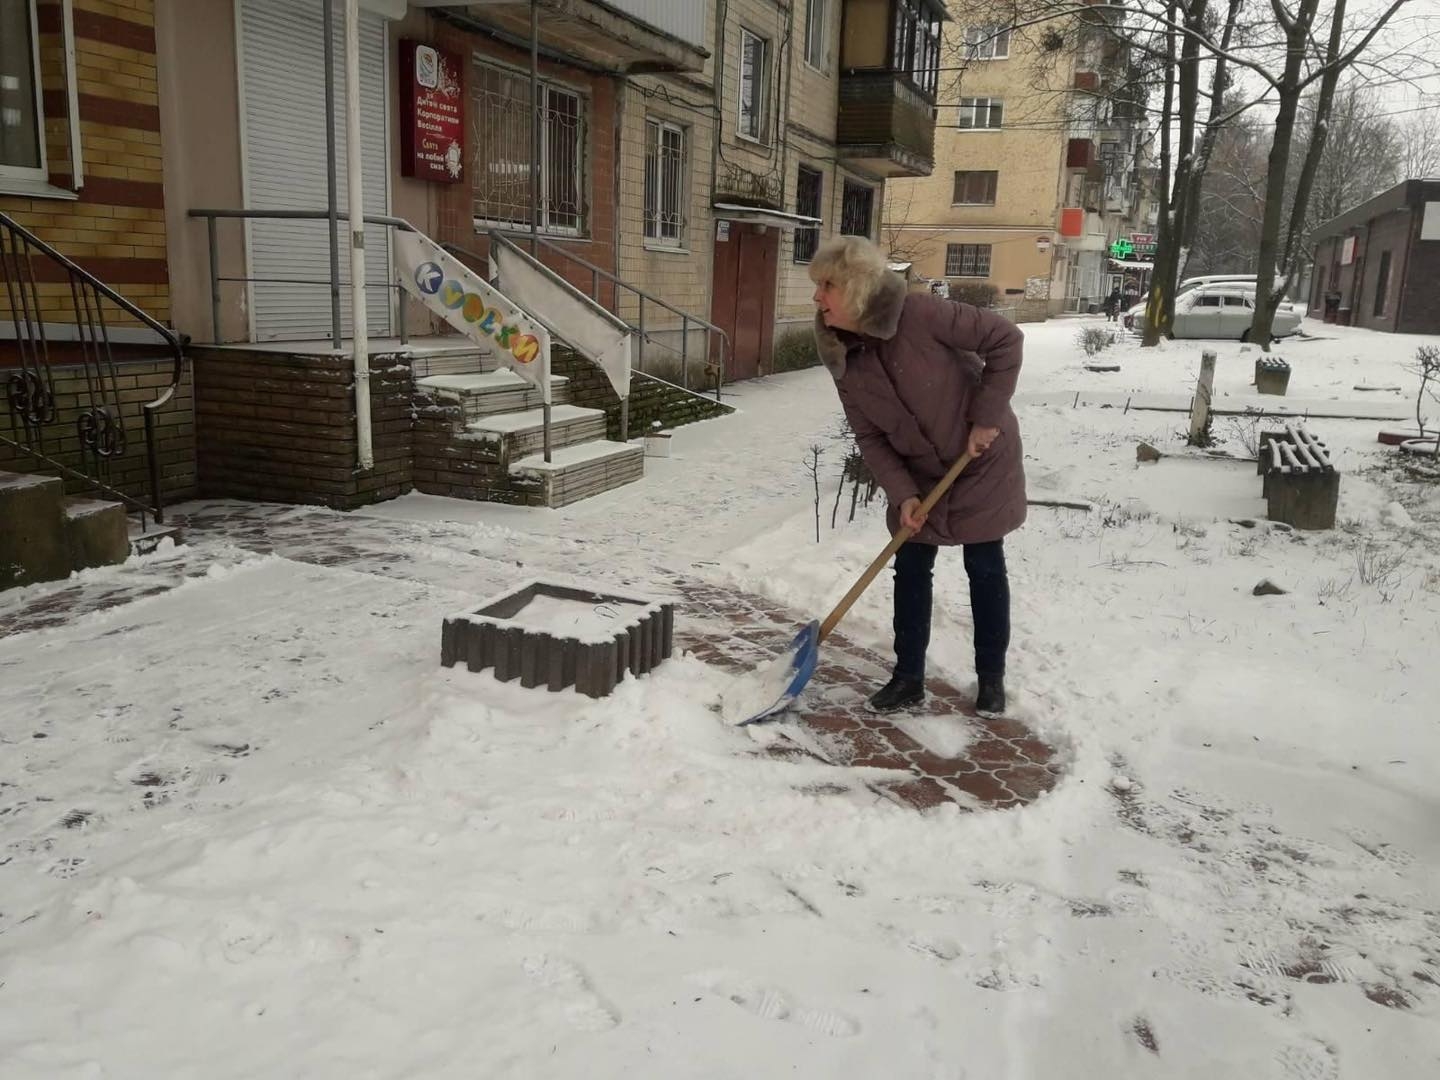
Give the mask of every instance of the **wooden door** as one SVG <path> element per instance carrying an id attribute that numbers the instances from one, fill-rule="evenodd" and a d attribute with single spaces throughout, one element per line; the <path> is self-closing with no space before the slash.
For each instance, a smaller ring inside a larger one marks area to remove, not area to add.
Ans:
<path id="1" fill-rule="evenodd" d="M 711 320 L 730 336 L 731 354 L 726 376 L 730 381 L 756 377 L 769 368 L 773 344 L 779 233 L 775 228 L 739 222 L 723 222 L 717 229 L 714 260 L 714 279 Z"/>

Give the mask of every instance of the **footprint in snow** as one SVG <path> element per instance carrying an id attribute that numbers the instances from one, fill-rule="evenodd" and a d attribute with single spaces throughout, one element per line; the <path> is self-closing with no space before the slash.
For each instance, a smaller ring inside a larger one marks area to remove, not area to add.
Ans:
<path id="1" fill-rule="evenodd" d="M 620 1014 L 594 991 L 583 971 L 574 963 L 562 957 L 549 954 L 540 954 L 526 959 L 523 964 L 526 974 L 547 990 L 556 1000 L 567 1020 L 579 1030 L 597 1032 L 612 1029 L 620 1022 Z"/>
<path id="2" fill-rule="evenodd" d="M 713 995 L 724 998 L 761 1019 L 794 1022 L 824 1035 L 835 1037 L 849 1037 L 860 1033 L 860 1024 L 852 1018 L 838 1011 L 797 1006 L 780 990 L 725 973 L 709 973 L 695 976 L 695 980 Z"/>

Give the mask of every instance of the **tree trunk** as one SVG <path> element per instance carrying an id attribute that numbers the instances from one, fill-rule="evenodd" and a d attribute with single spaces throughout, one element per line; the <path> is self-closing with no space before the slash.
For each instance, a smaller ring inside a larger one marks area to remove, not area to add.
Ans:
<path id="1" fill-rule="evenodd" d="M 1152 272 L 1141 345 L 1148 348 L 1157 345 L 1162 336 L 1168 336 L 1171 321 L 1166 315 L 1167 309 L 1173 317 L 1173 293 L 1176 269 L 1170 199 L 1172 162 L 1171 127 L 1175 114 L 1175 79 L 1176 31 L 1174 27 L 1179 0 L 1171 0 L 1167 6 L 1166 57 L 1165 78 L 1161 114 L 1159 119 L 1160 149 L 1160 182 L 1156 256 Z"/>

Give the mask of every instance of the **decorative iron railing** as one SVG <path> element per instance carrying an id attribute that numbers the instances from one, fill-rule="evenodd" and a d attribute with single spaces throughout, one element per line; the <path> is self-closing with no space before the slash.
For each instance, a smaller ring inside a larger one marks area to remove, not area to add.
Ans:
<path id="1" fill-rule="evenodd" d="M 0 441 L 40 461 L 43 467 L 85 484 L 142 513 L 163 522 L 159 458 L 156 443 L 156 415 L 174 396 L 183 374 L 183 349 L 176 334 L 9 217 L 0 212 L 0 281 L 7 310 L 0 312 L 0 327 L 7 321 L 13 326 L 14 364 L 0 364 L 9 412 L 9 435 L 0 431 Z M 130 436 L 124 413 L 128 396 L 121 388 L 111 341 L 119 335 L 135 335 L 174 359 L 170 382 L 150 401 L 137 403 L 144 430 L 149 500 L 119 490 L 110 483 L 112 465 L 127 452 Z M 78 367 L 84 376 L 73 427 L 79 447 L 79 469 L 60 461 L 67 412 L 57 391 L 56 368 Z M 107 318 L 107 302 L 115 311 Z"/>

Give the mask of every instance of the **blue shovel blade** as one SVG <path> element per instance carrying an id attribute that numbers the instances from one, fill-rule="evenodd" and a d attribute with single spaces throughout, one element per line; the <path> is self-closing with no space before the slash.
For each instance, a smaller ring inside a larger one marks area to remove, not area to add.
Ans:
<path id="1" fill-rule="evenodd" d="M 744 726 L 764 721 L 778 715 L 790 707 L 813 676 L 818 662 L 818 648 L 819 622 L 813 621 L 799 631 L 787 651 L 772 667 L 769 674 L 775 681 L 776 696 L 773 703 L 737 725 Z"/>

